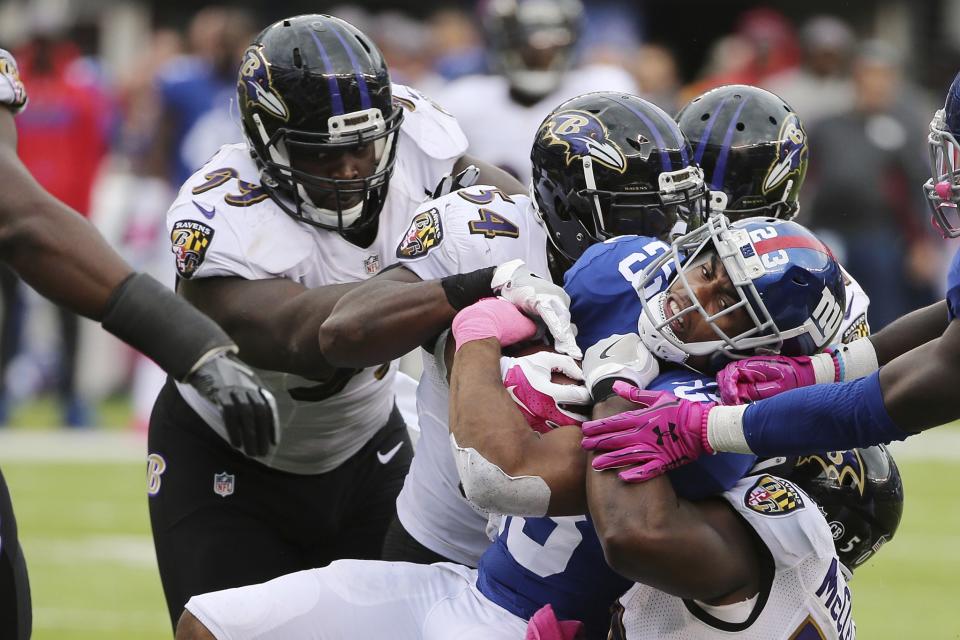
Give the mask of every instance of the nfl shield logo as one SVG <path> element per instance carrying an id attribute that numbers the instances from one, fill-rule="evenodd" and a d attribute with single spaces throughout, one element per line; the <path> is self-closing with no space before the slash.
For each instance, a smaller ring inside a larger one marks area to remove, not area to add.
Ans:
<path id="1" fill-rule="evenodd" d="M 223 473 L 215 474 L 214 481 L 214 492 L 221 497 L 226 497 L 234 493 L 235 483 L 235 476 L 224 472 Z"/>
<path id="2" fill-rule="evenodd" d="M 367 275 L 375 275 L 379 272 L 381 268 L 379 254 L 369 256 L 369 257 L 364 260 L 364 265 L 365 271 Z"/>

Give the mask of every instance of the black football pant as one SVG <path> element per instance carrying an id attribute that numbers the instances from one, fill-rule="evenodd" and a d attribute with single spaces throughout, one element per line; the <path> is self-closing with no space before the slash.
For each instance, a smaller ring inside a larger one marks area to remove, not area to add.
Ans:
<path id="1" fill-rule="evenodd" d="M 150 514 L 157 559 L 170 617 L 174 627 L 191 595 L 256 583 L 295 571 L 324 566 L 339 558 L 379 559 L 385 533 L 395 514 L 395 503 L 414 453 L 402 418 L 396 407 L 385 424 L 363 448 L 334 471 L 318 475 L 298 475 L 271 469 L 242 455 L 227 444 L 189 407 L 169 380 L 154 406 L 149 429 L 148 486 Z M 383 465 L 376 454 L 387 452 L 399 443 L 404 445 Z"/>
<path id="2" fill-rule="evenodd" d="M 31 601 L 29 583 L 25 561 L 18 539 L 16 522 L 8 488 L 0 471 L 0 640 L 26 640 L 30 638 L 32 623 Z"/>

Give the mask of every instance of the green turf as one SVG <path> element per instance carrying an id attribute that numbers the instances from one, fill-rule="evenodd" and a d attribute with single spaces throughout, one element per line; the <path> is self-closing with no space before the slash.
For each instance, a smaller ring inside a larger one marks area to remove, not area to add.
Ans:
<path id="1" fill-rule="evenodd" d="M 31 573 L 35 609 L 34 636 L 35 640 L 102 640 L 170 638 L 150 537 L 142 464 L 93 464 L 29 463 L 5 461 L 4 471 L 12 492 Z M 903 524 L 896 539 L 858 573 L 852 585 L 859 637 L 871 640 L 960 638 L 960 626 L 953 610 L 960 588 L 956 575 L 960 575 L 960 513 L 954 491 L 960 478 L 960 463 L 910 461 L 901 464 L 907 495 Z"/>

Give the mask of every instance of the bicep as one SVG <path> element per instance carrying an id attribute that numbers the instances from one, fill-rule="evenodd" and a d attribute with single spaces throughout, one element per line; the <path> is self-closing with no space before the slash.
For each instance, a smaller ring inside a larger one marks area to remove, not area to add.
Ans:
<path id="1" fill-rule="evenodd" d="M 493 185 L 508 194 L 525 194 L 527 190 L 521 182 L 504 170 L 468 154 L 463 154 L 454 164 L 452 171 L 454 175 L 462 171 L 471 165 L 476 166 L 480 172 L 477 184 Z"/>

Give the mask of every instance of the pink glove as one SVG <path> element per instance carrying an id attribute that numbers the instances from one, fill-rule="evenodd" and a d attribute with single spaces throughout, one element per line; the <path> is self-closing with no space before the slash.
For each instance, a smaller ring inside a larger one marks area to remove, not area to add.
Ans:
<path id="1" fill-rule="evenodd" d="M 583 622 L 572 620 L 559 621 L 550 604 L 546 604 L 530 618 L 524 640 L 575 640 L 580 637 L 583 627 Z"/>
<path id="2" fill-rule="evenodd" d="M 718 373 L 717 380 L 722 402 L 726 405 L 735 405 L 764 399 L 795 388 L 816 385 L 815 371 L 810 357 L 802 356 L 794 358 L 776 355 L 756 356 L 731 362 Z"/>
<path id="3" fill-rule="evenodd" d="M 608 452 L 593 459 L 592 468 L 599 470 L 636 465 L 619 473 L 620 478 L 628 482 L 643 482 L 695 460 L 705 453 L 715 453 L 706 438 L 706 425 L 708 413 L 717 403 L 699 403 L 678 398 L 667 392 L 645 391 L 618 380 L 613 386 L 613 390 L 622 397 L 642 407 L 600 420 L 586 422 L 582 425 L 584 449 Z"/>
<path id="4" fill-rule="evenodd" d="M 559 384 L 551 381 L 552 373 L 558 372 L 575 381 L 582 381 L 582 372 L 574 360 L 566 355 L 544 351 L 517 358 L 501 358 L 501 371 L 504 386 L 532 429 L 539 433 L 546 433 L 561 425 L 579 425 L 588 417 L 561 407 L 565 405 L 581 405 L 585 408 L 591 401 L 589 390 L 581 384 Z"/>
<path id="5" fill-rule="evenodd" d="M 484 298 L 458 312 L 452 323 L 452 331 L 458 351 L 466 342 L 495 337 L 503 347 L 533 338 L 537 331 L 536 324 L 513 304 L 501 298 Z"/>

